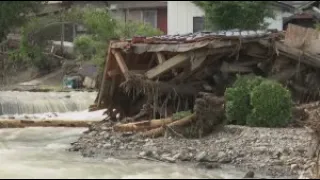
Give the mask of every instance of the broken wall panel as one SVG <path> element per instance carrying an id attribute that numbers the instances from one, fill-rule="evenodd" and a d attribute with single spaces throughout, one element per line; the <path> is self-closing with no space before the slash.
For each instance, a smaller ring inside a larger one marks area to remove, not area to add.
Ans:
<path id="1" fill-rule="evenodd" d="M 100 88 L 99 97 L 105 107 L 112 108 L 119 108 L 125 114 L 122 116 L 131 116 L 136 117 L 137 112 L 141 113 L 143 109 L 149 109 L 148 111 L 144 110 L 144 117 L 148 117 L 156 119 L 162 117 L 166 117 L 178 111 L 185 110 L 193 111 L 195 96 L 200 92 L 211 93 L 217 95 L 223 95 L 225 88 L 230 86 L 236 78 L 237 74 L 253 74 L 266 77 L 277 80 L 285 84 L 289 84 L 289 82 L 295 87 L 304 82 L 309 71 L 314 72 L 310 67 L 316 68 L 320 67 L 320 56 L 310 52 L 305 52 L 301 49 L 287 45 L 279 41 L 284 36 L 280 33 L 272 33 L 265 32 L 265 34 L 252 34 L 247 36 L 237 35 L 215 34 L 211 33 L 203 35 L 195 34 L 191 34 L 183 36 L 165 36 L 146 38 L 139 38 L 139 41 L 115 41 L 110 44 L 108 56 L 106 60 L 106 67 L 107 71 L 103 80 L 109 84 L 108 88 Z M 310 82 L 316 78 L 310 75 Z"/>
<path id="2" fill-rule="evenodd" d="M 297 25 L 289 24 L 286 32 L 285 37 L 284 44 L 288 46 L 300 49 L 304 51 L 307 51 L 314 54 L 319 54 L 320 52 L 320 38 L 319 40 L 320 35 L 319 31 L 315 30 L 316 29 L 302 27 Z"/>

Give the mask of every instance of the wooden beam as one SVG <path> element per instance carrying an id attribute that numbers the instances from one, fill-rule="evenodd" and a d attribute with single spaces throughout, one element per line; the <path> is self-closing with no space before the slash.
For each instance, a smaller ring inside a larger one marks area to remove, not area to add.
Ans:
<path id="1" fill-rule="evenodd" d="M 184 53 L 183 53 L 175 56 L 166 61 L 150 70 L 145 73 L 145 74 L 147 78 L 152 79 L 164 73 L 169 71 L 174 68 L 186 62 L 190 57 L 188 54 Z"/>
<path id="2" fill-rule="evenodd" d="M 309 65 L 314 66 L 319 68 L 320 66 L 320 56 L 309 53 L 296 48 L 290 47 L 284 44 L 279 42 L 275 42 L 275 45 L 282 55 L 289 57 L 299 62 L 302 62 Z M 267 47 L 270 47 L 270 43 L 268 41 L 264 40 L 260 40 L 259 43 Z"/>
<path id="3" fill-rule="evenodd" d="M 198 68 L 194 69 L 191 71 L 191 68 L 189 69 L 185 75 L 186 76 L 181 77 L 180 81 L 181 79 L 181 81 L 185 81 L 190 78 L 194 76 L 197 77 L 199 77 L 196 75 L 200 72 L 204 73 L 206 72 L 202 71 L 200 67 L 206 65 L 210 65 L 206 63 L 209 62 L 211 63 L 220 59 L 226 54 L 223 53 L 221 54 L 216 54 L 216 56 L 211 59 L 207 61 L 206 62 L 205 60 L 206 64 L 202 64 L 201 66 L 198 66 Z M 209 53 L 210 55 L 213 54 L 214 54 L 214 53 L 210 51 Z"/>
<path id="4" fill-rule="evenodd" d="M 191 63 L 191 71 L 193 71 L 199 69 L 202 65 L 206 59 L 207 58 L 207 54 L 204 54 L 199 57 L 197 56 L 196 55 L 194 59 L 190 61 Z"/>
<path id="5" fill-rule="evenodd" d="M 158 64 L 161 64 L 166 61 L 165 57 L 164 56 L 161 52 L 156 52 Z"/>
<path id="6" fill-rule="evenodd" d="M 111 50 L 115 57 L 119 67 L 121 71 L 126 79 L 128 78 L 128 73 L 129 71 L 127 66 L 120 52 L 118 51 L 120 50 L 115 50 L 113 49 Z"/>
<path id="7" fill-rule="evenodd" d="M 226 62 L 223 62 L 223 63 L 220 69 L 221 72 L 229 72 L 227 73 L 234 72 L 234 73 L 241 72 L 252 72 L 252 69 L 248 67 L 242 66 L 238 64 L 230 64 Z"/>
<path id="8" fill-rule="evenodd" d="M 165 57 L 164 56 L 161 52 L 156 52 L 158 64 L 161 64 L 166 61 Z M 174 75 L 177 76 L 177 74 L 178 74 L 176 69 L 175 68 L 171 70 Z"/>
<path id="9" fill-rule="evenodd" d="M 117 76 L 112 76 L 112 80 L 110 89 L 109 93 L 109 97 L 111 97 L 112 98 L 114 94 L 116 87 L 115 88 L 116 84 Z"/>
<path id="10" fill-rule="evenodd" d="M 108 75 L 111 77 L 118 75 L 121 73 L 119 69 L 114 69 L 109 71 L 108 70 Z"/>
<path id="11" fill-rule="evenodd" d="M 120 73 L 122 72 L 118 69 L 116 69 L 108 71 L 108 75 L 111 77 L 118 75 L 122 74 Z M 143 74 L 147 71 L 145 70 L 130 70 L 128 71 L 136 74 Z"/>
<path id="12" fill-rule="evenodd" d="M 108 52 L 105 62 L 104 72 L 103 73 L 102 80 L 99 91 L 97 104 L 97 108 L 99 109 L 101 105 L 102 98 L 104 94 L 106 83 L 107 74 L 108 70 L 108 66 L 110 65 L 111 55 L 112 57 L 111 52 L 111 47 L 109 46 L 112 46 L 112 40 L 109 44 Z"/>

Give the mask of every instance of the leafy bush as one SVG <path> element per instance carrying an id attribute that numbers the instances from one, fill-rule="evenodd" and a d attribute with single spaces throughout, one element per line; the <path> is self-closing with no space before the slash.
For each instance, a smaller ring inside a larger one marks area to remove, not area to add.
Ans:
<path id="1" fill-rule="evenodd" d="M 280 84 L 260 77 L 248 76 L 238 76 L 232 88 L 227 88 L 225 93 L 226 103 L 226 116 L 229 123 L 234 123 L 240 125 L 244 125 L 264 127 L 282 127 L 288 124 L 291 117 L 291 109 L 292 105 L 290 92 L 286 89 Z"/>
<path id="2" fill-rule="evenodd" d="M 276 82 L 266 80 L 252 90 L 250 101 L 253 108 L 251 113 L 247 119 L 247 125 L 251 126 L 268 127 L 282 127 L 286 126 L 289 122 L 291 118 L 291 110 L 292 106 L 291 93 L 280 84 Z"/>
<path id="3" fill-rule="evenodd" d="M 107 10 L 104 11 L 100 10 L 91 9 L 87 9 L 80 18 L 83 18 L 83 23 L 88 29 L 91 35 L 82 35 L 76 38 L 74 42 L 76 51 L 79 59 L 84 59 L 92 62 L 100 67 L 100 71 L 103 69 L 107 46 L 109 41 L 113 38 L 127 38 L 139 35 L 148 36 L 161 35 L 162 33 L 161 31 L 152 27 L 152 26 L 139 23 L 131 22 L 126 23 L 122 22 L 112 19 Z M 75 16 L 77 10 L 73 10 L 72 13 L 76 18 L 81 16 Z"/>
<path id="4" fill-rule="evenodd" d="M 78 55 L 82 56 L 81 58 L 87 59 L 91 59 L 91 58 L 94 54 L 96 51 L 95 42 L 91 36 L 89 35 L 83 35 L 76 37 L 76 39 L 74 41 L 75 50 Z"/>
<path id="5" fill-rule="evenodd" d="M 145 24 L 133 22 L 129 22 L 125 23 L 123 22 L 119 22 L 118 25 L 118 32 L 117 30 L 118 37 L 123 38 L 130 38 L 134 36 L 152 36 L 161 35 L 164 33 L 158 29 L 154 28 L 149 24 Z"/>
<path id="6" fill-rule="evenodd" d="M 254 87 L 255 87 L 261 83 L 263 79 L 261 77 L 249 76 L 237 76 L 237 78 L 232 88 L 227 88 L 225 92 L 226 104 L 226 116 L 229 123 L 235 122 L 236 124 L 241 125 L 245 125 L 246 123 L 246 118 L 249 113 L 250 113 L 252 108 L 250 104 L 250 93 Z"/>
<path id="7" fill-rule="evenodd" d="M 62 14 L 57 15 L 53 14 L 43 17 L 37 17 L 29 19 L 29 22 L 22 28 L 23 36 L 20 51 L 21 56 L 28 61 L 28 63 L 39 68 L 40 69 L 47 66 L 47 61 L 40 52 L 44 50 L 39 47 L 44 47 L 49 37 L 57 34 L 51 33 L 54 26 L 58 28 L 57 33 L 60 33 L 60 26 L 59 22 L 63 21 L 72 22 L 83 25 L 88 31 L 88 35 L 79 35 L 74 41 L 76 55 L 78 60 L 90 61 L 99 66 L 101 71 L 104 65 L 107 47 L 110 40 L 114 38 L 127 38 L 138 35 L 149 36 L 160 35 L 163 33 L 159 30 L 154 28 L 150 25 L 146 24 L 131 22 L 126 23 L 113 19 L 107 9 L 98 9 L 91 7 L 82 9 L 80 8 L 72 8 Z M 48 27 L 51 30 L 47 31 Z"/>
<path id="8" fill-rule="evenodd" d="M 112 19 L 110 14 L 108 10 L 106 9 L 98 9 L 90 8 L 86 10 L 85 11 L 83 15 L 83 23 L 90 33 L 96 36 L 95 38 L 96 38 L 101 41 L 107 41 L 111 39 L 112 38 L 116 37 L 116 33 L 115 32 L 117 23 L 116 20 Z"/>

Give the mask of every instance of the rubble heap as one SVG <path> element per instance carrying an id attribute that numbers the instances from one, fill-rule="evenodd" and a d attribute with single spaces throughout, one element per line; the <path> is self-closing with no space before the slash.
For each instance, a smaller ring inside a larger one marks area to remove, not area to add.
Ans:
<path id="1" fill-rule="evenodd" d="M 174 131 L 176 135 L 186 136 L 185 132 L 190 132 L 191 127 L 198 127 L 190 134 L 204 135 L 218 125 L 223 123 L 223 97 L 225 89 L 233 83 L 237 74 L 252 74 L 276 80 L 282 83 L 291 90 L 296 104 L 307 103 L 319 100 L 319 82 L 318 69 L 320 65 L 320 58 L 315 47 L 319 36 L 317 31 L 289 24 L 287 32 L 255 31 L 227 31 L 191 34 L 176 36 L 138 37 L 128 40 L 110 42 L 101 87 L 93 109 L 107 108 L 111 109 L 116 108 L 121 115 L 121 124 L 116 127 L 119 131 L 140 131 L 145 136 L 157 136 L 164 135 L 167 130 Z M 176 113 L 189 110 L 191 114 L 179 120 L 175 120 L 171 117 Z M 189 126 L 182 132 L 172 127 Z"/>

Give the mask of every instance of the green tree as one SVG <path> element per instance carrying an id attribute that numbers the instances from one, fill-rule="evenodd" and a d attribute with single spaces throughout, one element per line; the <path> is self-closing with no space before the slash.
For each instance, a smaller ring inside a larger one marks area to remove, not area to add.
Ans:
<path id="1" fill-rule="evenodd" d="M 235 29 L 237 28 L 243 30 L 256 30 L 261 28 L 265 28 L 268 24 L 264 22 L 264 18 L 268 17 L 272 18 L 274 17 L 270 2 L 271 1 L 194 1 L 194 3 L 205 11 L 206 25 L 208 29 L 222 30 Z"/>
<path id="2" fill-rule="evenodd" d="M 44 1 L 1 1 L 0 4 L 0 41 L 2 41 L 6 36 L 6 35 L 10 30 L 10 29 L 21 25 L 21 24 L 25 22 L 27 16 L 25 15 L 28 15 L 33 12 L 37 12 L 39 5 Z"/>

